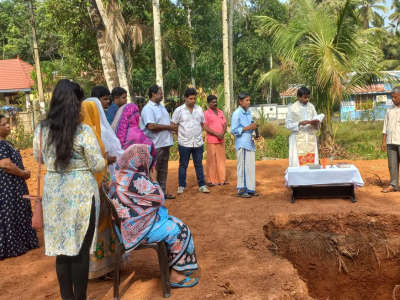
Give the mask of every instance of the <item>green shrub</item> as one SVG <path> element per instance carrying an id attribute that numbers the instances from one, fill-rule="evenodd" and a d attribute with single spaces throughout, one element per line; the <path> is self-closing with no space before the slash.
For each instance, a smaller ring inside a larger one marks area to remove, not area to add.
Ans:
<path id="1" fill-rule="evenodd" d="M 11 133 L 8 138 L 8 140 L 12 143 L 15 148 L 21 150 L 29 148 L 31 148 L 33 144 L 33 134 L 31 134 L 25 133 L 24 128 L 23 126 L 17 126 Z"/>
<path id="2" fill-rule="evenodd" d="M 380 149 L 380 144 L 376 144 L 367 142 L 365 143 L 357 143 L 350 145 L 348 145 L 345 149 L 351 159 L 379 159 L 386 158 L 386 152 L 382 152 Z"/>
<path id="3" fill-rule="evenodd" d="M 282 135 L 278 135 L 272 140 L 267 141 L 266 152 L 266 157 L 279 158 L 288 158 L 289 149 L 288 138 L 287 136 Z"/>
<path id="4" fill-rule="evenodd" d="M 235 147 L 235 143 L 234 136 L 231 134 L 227 132 L 225 135 L 225 144 L 226 158 L 229 160 L 235 160 L 236 158 Z M 178 142 L 175 140 L 173 145 L 170 150 L 170 160 L 179 160 Z M 204 147 L 204 152 L 203 159 L 206 159 L 207 155 L 207 145 L 205 142 Z"/>
<path id="5" fill-rule="evenodd" d="M 226 133 L 225 136 L 225 148 L 226 158 L 229 160 L 234 160 L 236 159 L 235 140 L 234 136 L 232 134 L 228 133 Z"/>
<path id="6" fill-rule="evenodd" d="M 170 149 L 170 156 L 169 160 L 179 160 L 178 143 L 176 139 L 174 142 L 174 144 Z"/>
<path id="7" fill-rule="evenodd" d="M 265 138 L 275 138 L 279 133 L 279 129 L 278 125 L 275 124 L 270 122 L 266 122 L 259 126 L 259 135 Z"/>
<path id="8" fill-rule="evenodd" d="M 386 154 L 380 151 L 380 145 L 381 145 L 383 121 L 359 121 L 355 122 L 350 122 L 334 123 L 334 141 L 343 148 L 351 159 L 375 159 L 386 158 Z"/>

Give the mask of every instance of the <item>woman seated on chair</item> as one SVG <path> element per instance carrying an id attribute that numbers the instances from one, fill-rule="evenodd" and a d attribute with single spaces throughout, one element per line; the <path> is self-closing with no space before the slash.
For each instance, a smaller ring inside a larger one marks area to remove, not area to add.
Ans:
<path id="1" fill-rule="evenodd" d="M 118 161 L 110 192 L 110 196 L 121 220 L 121 235 L 124 246 L 127 251 L 132 250 L 141 244 L 164 241 L 167 246 L 171 274 L 170 279 L 171 287 L 192 287 L 198 283 L 198 279 L 189 277 L 198 267 L 194 247 L 193 239 L 189 229 L 182 221 L 168 214 L 168 210 L 164 205 L 165 199 L 161 188 L 155 180 L 156 176 L 153 166 L 155 160 L 150 153 L 152 146 L 143 144 L 133 144 L 126 149 Z"/>

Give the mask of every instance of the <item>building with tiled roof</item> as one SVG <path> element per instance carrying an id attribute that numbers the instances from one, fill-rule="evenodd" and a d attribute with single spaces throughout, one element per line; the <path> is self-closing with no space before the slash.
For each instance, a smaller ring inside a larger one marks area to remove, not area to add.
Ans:
<path id="1" fill-rule="evenodd" d="M 32 111 L 29 111 L 31 104 L 30 96 L 34 85 L 34 81 L 31 74 L 34 69 L 32 65 L 23 61 L 18 57 L 14 59 L 0 60 L 0 113 L 10 117 L 10 121 L 13 125 L 17 124 L 18 126 L 22 125 L 26 133 L 32 132 L 34 127 Z M 24 112 L 20 112 L 22 103 L 25 103 L 26 111 Z"/>
<path id="2" fill-rule="evenodd" d="M 8 94 L 22 92 L 31 92 L 34 82 L 31 76 L 31 73 L 33 69 L 33 66 L 17 57 L 16 59 L 0 60 L 0 94 Z"/>
<path id="3" fill-rule="evenodd" d="M 353 121 L 362 120 L 366 121 L 371 120 L 383 120 L 387 109 L 393 106 L 391 95 L 391 91 L 393 87 L 393 82 L 386 81 L 364 86 L 354 87 L 350 92 L 350 96 L 341 101 L 340 112 L 340 117 L 341 121 Z M 400 79 L 400 71 L 385 71 L 385 73 L 395 81 Z"/>

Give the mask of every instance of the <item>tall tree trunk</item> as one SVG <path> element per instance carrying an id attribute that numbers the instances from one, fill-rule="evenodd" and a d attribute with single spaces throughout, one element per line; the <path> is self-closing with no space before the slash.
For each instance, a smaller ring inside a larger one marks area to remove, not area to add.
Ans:
<path id="1" fill-rule="evenodd" d="M 228 23 L 229 43 L 229 72 L 230 95 L 231 99 L 230 100 L 230 107 L 233 108 L 234 106 L 234 96 L 233 81 L 234 77 L 233 70 L 233 22 L 234 4 L 234 0 L 229 0 L 229 10 Z"/>
<path id="2" fill-rule="evenodd" d="M 190 49 L 191 63 L 191 82 L 193 87 L 195 88 L 196 87 L 195 76 L 194 78 L 195 66 L 195 55 L 193 47 Z M 192 35 L 192 30 L 191 15 L 191 11 L 189 3 L 187 6 L 187 20 L 188 26 Z"/>
<path id="3" fill-rule="evenodd" d="M 89 15 L 95 30 L 96 30 L 96 37 L 103 69 L 104 76 L 108 87 L 110 90 L 115 87 L 119 86 L 119 82 L 116 67 L 113 58 L 112 53 L 112 49 L 107 44 L 107 38 L 103 21 L 97 7 L 95 0 L 90 0 L 90 4 L 91 4 L 88 8 Z"/>
<path id="4" fill-rule="evenodd" d="M 104 7 L 103 0 L 95 0 L 100 14 L 106 29 L 107 33 L 113 44 L 114 57 L 117 73 L 118 78 L 120 86 L 127 90 L 128 95 L 128 99 L 131 100 L 131 88 L 128 79 L 126 66 L 124 54 L 122 45 L 123 41 L 120 33 L 120 38 L 118 38 L 117 33 L 114 27 L 123 27 L 125 24 L 116 24 L 116 22 L 123 20 L 123 16 L 111 16 L 110 13 L 119 14 L 122 12 L 115 10 L 108 10 Z"/>
<path id="5" fill-rule="evenodd" d="M 370 9 L 369 5 L 367 4 L 363 9 L 364 14 L 363 12 L 364 17 L 363 20 L 363 27 L 364 29 L 368 29 L 369 27 L 369 20 L 368 16 Z"/>
<path id="6" fill-rule="evenodd" d="M 34 107 L 34 114 L 35 124 L 37 124 L 39 120 L 40 114 L 40 103 L 45 101 L 44 100 L 44 95 L 42 78 L 40 64 L 40 58 L 39 54 L 36 34 L 35 23 L 34 13 L 32 0 L 28 1 L 31 17 L 32 38 L 33 42 L 34 56 L 35 65 L 37 78 L 37 84 L 39 96 L 39 102 L 38 104 L 35 100 Z"/>
<path id="7" fill-rule="evenodd" d="M 326 99 L 324 100 L 326 101 L 322 101 L 323 105 L 321 108 L 323 113 L 325 114 L 325 117 L 321 125 L 321 130 L 320 143 L 321 147 L 325 148 L 326 149 L 333 149 L 334 145 L 333 131 L 332 122 L 332 113 L 333 115 L 332 106 L 333 108 L 332 101 L 334 100 Z M 317 97 L 321 99 L 321 95 L 318 95 L 318 91 L 317 93 Z"/>
<path id="8" fill-rule="evenodd" d="M 231 115 L 231 105 L 232 101 L 231 88 L 230 81 L 231 83 L 230 59 L 229 58 L 229 33 L 228 10 L 228 0 L 222 0 L 222 29 L 223 51 L 224 77 L 224 89 L 225 107 L 224 107 L 226 115 L 229 116 Z"/>
<path id="9" fill-rule="evenodd" d="M 269 92 L 268 103 L 270 104 L 272 101 L 272 79 L 270 79 L 269 88 Z M 272 70 L 273 66 L 273 61 L 272 54 L 270 54 L 270 70 Z"/>
<path id="10" fill-rule="evenodd" d="M 157 85 L 161 87 L 164 91 L 163 83 L 163 79 L 162 58 L 162 45 L 161 36 L 160 13 L 160 7 L 159 0 L 152 0 L 153 10 L 153 21 L 154 37 L 155 53 L 156 75 L 156 81 Z"/>

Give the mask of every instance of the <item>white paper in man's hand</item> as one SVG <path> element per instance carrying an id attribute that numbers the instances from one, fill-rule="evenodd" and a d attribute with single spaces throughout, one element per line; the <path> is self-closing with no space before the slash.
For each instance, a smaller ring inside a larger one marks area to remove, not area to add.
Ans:
<path id="1" fill-rule="evenodd" d="M 317 120 L 321 122 L 322 122 L 325 117 L 326 116 L 322 113 L 320 114 L 319 114 L 313 118 L 313 120 Z"/>

